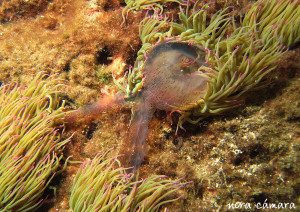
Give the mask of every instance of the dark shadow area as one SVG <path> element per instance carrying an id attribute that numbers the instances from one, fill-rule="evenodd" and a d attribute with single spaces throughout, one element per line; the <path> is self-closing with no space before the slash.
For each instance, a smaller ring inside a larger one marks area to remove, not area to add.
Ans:
<path id="1" fill-rule="evenodd" d="M 127 68 L 124 70 L 128 70 L 128 67 L 134 67 L 134 66 L 136 59 L 137 54 L 142 45 L 141 42 L 140 43 L 137 47 L 137 48 L 134 49 L 130 47 L 128 47 L 130 50 L 128 54 L 128 56 L 125 61 L 127 65 Z"/>
<path id="2" fill-rule="evenodd" d="M 291 50 L 294 50 L 300 47 L 300 42 L 298 42 L 294 44 L 287 49 Z"/>
<path id="3" fill-rule="evenodd" d="M 123 0 L 120 2 L 120 6 L 123 7 L 127 6 L 126 5 L 125 1 Z"/>
<path id="4" fill-rule="evenodd" d="M 71 61 L 67 61 L 63 67 L 63 69 L 62 70 L 67 73 L 69 73 L 71 68 L 70 65 Z"/>
<path id="5" fill-rule="evenodd" d="M 61 199 L 62 198 L 56 195 L 63 195 L 58 193 L 60 192 L 57 190 L 62 187 L 62 184 L 64 180 L 66 177 L 64 173 L 64 171 L 53 178 L 50 183 L 45 190 L 43 195 L 42 197 L 43 201 L 41 205 L 36 211 L 50 211 L 51 207 L 52 209 L 53 207 L 59 198 Z M 60 165 L 63 166 L 63 163 Z"/>
<path id="6" fill-rule="evenodd" d="M 111 50 L 110 50 L 108 46 L 105 46 L 105 47 L 98 51 L 95 56 L 95 61 L 96 65 L 108 65 L 112 63 L 111 56 L 112 58 L 113 54 Z"/>
<path id="7" fill-rule="evenodd" d="M 260 203 L 262 206 L 264 202 L 269 203 L 273 201 L 268 196 L 268 195 L 262 192 L 255 194 L 250 197 L 253 203 L 254 202 L 256 204 Z"/>
<path id="8" fill-rule="evenodd" d="M 95 131 L 97 130 L 98 124 L 97 122 L 91 122 L 86 130 L 85 134 L 86 138 L 90 140 L 91 138 L 92 140 Z"/>
<path id="9" fill-rule="evenodd" d="M 125 2 L 120 3 L 119 1 L 115 1 L 107 0 L 103 7 L 103 10 L 106 12 L 113 11 L 117 9 L 121 6 L 122 6 L 122 3 L 125 4 L 126 7 L 126 5 Z"/>

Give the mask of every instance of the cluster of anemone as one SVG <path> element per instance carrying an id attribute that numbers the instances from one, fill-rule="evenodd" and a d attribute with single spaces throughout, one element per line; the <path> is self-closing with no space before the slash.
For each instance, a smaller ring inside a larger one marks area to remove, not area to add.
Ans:
<path id="1" fill-rule="evenodd" d="M 75 212 L 86 211 L 159 211 L 163 205 L 175 201 L 179 198 L 175 194 L 184 184 L 178 181 L 165 178 L 165 176 L 154 175 L 142 180 L 137 180 L 138 176 L 127 173 L 128 169 L 122 167 L 117 158 L 108 157 L 106 153 L 102 155 L 98 154 L 93 160 L 88 159 L 84 162 L 79 169 L 74 179 L 69 202 L 70 210 Z"/>
<path id="2" fill-rule="evenodd" d="M 163 5 L 167 3 L 177 3 L 181 5 L 184 3 L 184 0 L 125 0 L 126 5 L 123 10 L 122 13 L 124 20 L 125 18 L 125 13 L 127 17 L 127 15 L 130 11 L 149 10 L 154 10 L 161 14 L 162 14 L 163 10 Z"/>
<path id="3" fill-rule="evenodd" d="M 291 46 L 300 40 L 300 30 L 299 26 L 300 22 L 300 8 L 299 1 L 295 0 L 267 0 L 263 1 L 259 1 L 253 5 L 244 18 L 242 24 L 245 28 L 247 25 L 251 29 L 257 32 L 257 36 L 265 43 L 270 42 L 278 42 L 286 46 Z"/>
<path id="4" fill-rule="evenodd" d="M 48 81 L 41 80 L 42 76 L 38 75 L 27 87 L 11 84 L 3 85 L 0 89 L 0 188 L 0 211 L 32 211 L 41 205 L 43 193 L 56 173 L 62 168 L 62 150 L 68 139 L 62 140 L 59 133 L 54 126 L 55 119 L 63 117 L 63 105 L 61 105 L 55 87 L 51 87 Z"/>
<path id="5" fill-rule="evenodd" d="M 156 46 L 160 43 L 171 39 L 176 41 L 188 43 L 205 49 L 206 53 L 206 61 L 208 65 L 199 67 L 199 72 L 208 79 L 208 88 L 205 96 L 195 100 L 194 104 L 186 107 L 179 108 L 181 114 L 182 114 L 180 122 L 187 121 L 196 123 L 204 117 L 221 113 L 230 109 L 241 106 L 245 100 L 245 95 L 248 91 L 252 91 L 265 85 L 266 77 L 271 71 L 275 69 L 280 58 L 287 48 L 300 40 L 300 6 L 297 1 L 289 0 L 261 0 L 253 4 L 251 8 L 240 21 L 237 21 L 229 15 L 228 9 L 219 12 L 210 17 L 208 14 L 206 5 L 199 9 L 196 2 L 193 8 L 187 8 L 178 13 L 178 17 L 179 21 L 175 22 L 157 15 L 147 16 L 140 24 L 140 38 L 142 42 L 142 46 L 137 55 L 137 58 L 134 66 L 124 78 L 115 79 L 116 83 L 128 97 L 136 96 L 143 87 L 143 75 L 144 65 L 147 58 L 147 54 Z"/>

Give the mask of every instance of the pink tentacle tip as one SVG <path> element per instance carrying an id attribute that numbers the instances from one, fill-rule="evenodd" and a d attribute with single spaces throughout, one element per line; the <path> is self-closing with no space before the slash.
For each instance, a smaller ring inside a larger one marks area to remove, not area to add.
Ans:
<path id="1" fill-rule="evenodd" d="M 125 173 L 124 176 L 125 180 L 129 180 L 133 175 L 132 173 Z"/>

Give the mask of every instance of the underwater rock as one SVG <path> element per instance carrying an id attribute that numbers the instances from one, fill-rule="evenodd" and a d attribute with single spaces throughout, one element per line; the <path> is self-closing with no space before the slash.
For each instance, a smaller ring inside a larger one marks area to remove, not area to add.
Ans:
<path id="1" fill-rule="evenodd" d="M 190 11 L 178 13 L 180 22 L 176 23 L 160 17 L 155 14 L 149 17 L 145 17 L 140 26 L 140 37 L 143 44 L 137 55 L 136 61 L 132 70 L 124 78 L 114 80 L 121 90 L 116 96 L 112 96 L 105 99 L 100 99 L 97 104 L 82 109 L 73 117 L 69 116 L 69 121 L 84 116 L 90 120 L 103 111 L 121 104 L 131 103 L 135 105 L 128 136 L 123 145 L 124 163 L 136 170 L 142 162 L 145 154 L 145 141 L 148 130 L 148 123 L 156 109 L 179 112 L 181 116 L 178 125 L 180 127 L 185 120 L 195 124 L 207 116 L 217 115 L 229 110 L 243 105 L 248 92 L 260 88 L 266 81 L 266 76 L 275 68 L 284 51 L 282 44 L 291 45 L 299 40 L 299 31 L 296 26 L 288 29 L 283 27 L 283 23 L 276 25 L 278 32 L 266 31 L 269 27 L 273 26 L 273 22 L 268 19 L 262 21 L 260 16 L 255 16 L 256 12 L 261 13 L 257 8 L 258 1 L 246 15 L 244 19 L 237 23 L 230 23 L 225 10 L 216 13 L 208 24 L 206 19 L 207 13 L 204 7 L 196 12 L 195 7 Z M 282 14 L 298 23 L 300 19 L 297 15 L 300 10 L 298 5 L 293 2 L 288 8 L 285 1 L 278 5 L 282 10 L 281 14 L 277 14 L 275 5 L 272 0 L 264 4 L 265 15 L 278 19 Z M 231 27 L 234 31 L 224 36 Z M 289 10 L 293 7 L 299 9 L 294 11 Z M 271 10 L 265 9 L 270 4 Z M 289 32 L 292 36 L 284 36 Z"/>
<path id="2" fill-rule="evenodd" d="M 47 0 L 25 0 L 27 1 L 21 0 L 17 0 L 13 1 L 7 0 L 2 0 L 4 1 L 0 1 L 0 22 L 7 22 L 23 17 L 31 17 L 31 18 L 35 16 L 42 11 L 46 9 L 49 4 L 51 4 L 51 1 Z"/>
<path id="3" fill-rule="evenodd" d="M 251 36 L 245 36 L 247 25 L 251 24 L 251 33 L 263 31 L 264 40 L 268 41 L 268 32 L 278 32 L 279 38 L 274 39 L 287 46 L 299 34 L 296 30 L 288 31 L 298 25 L 299 12 L 298 1 L 287 0 L 239 1 L 233 0 L 223 1 L 200 1 L 200 6 L 193 8 L 194 1 L 190 1 L 190 9 L 180 11 L 176 3 L 163 5 L 163 12 L 159 19 L 147 16 L 155 26 L 153 31 L 146 27 L 146 20 L 141 23 L 141 29 L 145 29 L 138 40 L 138 26 L 144 14 L 154 14 L 146 8 L 142 11 L 131 10 L 125 25 L 121 25 L 123 3 L 110 4 L 119 0 L 103 0 L 91 1 L 53 0 L 48 5 L 46 10 L 42 9 L 33 17 L 23 13 L 19 16 L 14 9 L 12 13 L 12 22 L 0 24 L 0 80 L 5 84 L 12 81 L 28 84 L 31 79 L 29 75 L 36 74 L 38 70 L 44 70 L 51 75 L 55 73 L 69 85 L 66 94 L 78 107 L 96 101 L 103 86 L 118 90 L 111 84 L 102 83 L 98 78 L 98 67 L 102 77 L 104 73 L 108 75 L 112 66 L 107 66 L 103 72 L 98 65 L 98 53 L 108 45 L 113 64 L 120 57 L 125 69 L 120 69 L 118 76 L 125 74 L 128 66 L 134 63 L 136 54 L 142 42 L 144 52 L 139 52 L 137 64 L 131 78 L 126 74 L 123 80 L 131 81 L 126 94 L 133 93 L 132 102 L 127 99 L 126 105 L 133 106 L 136 112 L 139 108 L 141 95 L 147 81 L 142 81 L 145 76 L 144 62 L 149 53 L 158 43 L 162 43 L 171 38 L 176 40 L 194 44 L 198 42 L 207 50 L 209 68 L 217 67 L 212 74 L 218 73 L 225 78 L 214 77 L 215 82 L 220 79 L 219 86 L 212 89 L 223 95 L 229 78 L 236 82 L 243 74 L 236 71 L 250 70 L 246 83 L 236 83 L 249 90 L 246 108 L 232 109 L 231 104 L 238 87 L 230 87 L 234 92 L 222 96 L 217 103 L 211 101 L 207 108 L 218 113 L 203 113 L 199 110 L 189 111 L 191 120 L 197 120 L 197 115 L 204 117 L 223 113 L 219 110 L 226 102 L 228 111 L 224 116 L 203 119 L 196 125 L 185 123 L 186 132 L 182 131 L 175 137 L 176 123 L 170 124 L 170 119 L 164 111 L 156 112 L 148 127 L 147 152 L 145 160 L 138 172 L 144 179 L 152 174 L 164 174 L 173 178 L 182 178 L 186 181 L 193 181 L 191 188 L 184 188 L 189 194 L 167 206 L 170 211 L 199 211 L 228 210 L 227 204 L 242 201 L 263 202 L 265 197 L 271 202 L 294 202 L 299 206 L 299 169 L 296 162 L 299 157 L 299 102 L 299 75 L 292 75 L 284 84 L 270 83 L 269 78 L 281 79 L 274 74 L 299 71 L 299 46 L 295 45 L 293 52 L 298 51 L 294 56 L 284 60 L 292 51 L 280 55 L 267 46 L 263 52 L 256 51 L 264 46 L 264 42 L 256 41 L 249 45 Z M 74 134 L 72 141 L 66 147 L 66 155 L 72 155 L 75 161 L 84 161 L 87 156 L 91 158 L 99 152 L 114 148 L 114 155 L 122 149 L 121 140 L 126 141 L 131 114 L 128 108 L 117 112 L 113 110 L 99 116 L 95 113 L 97 127 L 92 135 L 92 139 L 86 138 L 85 125 L 79 125 L 74 129 L 67 129 L 65 133 Z M 45 204 L 53 210 L 68 211 L 69 187 L 78 166 L 70 163 L 62 179 L 55 181 L 58 196 Z M 275 63 L 285 64 L 285 69 L 276 69 L 263 77 L 255 88 L 265 87 L 258 92 L 250 86 L 259 73 L 265 73 L 267 58 L 261 59 L 263 54 L 276 56 Z M 242 19 L 253 3 L 258 8 L 249 13 L 247 21 L 233 26 L 231 21 Z M 50 30 L 52 23 L 47 17 L 55 17 L 58 25 Z M 285 7 L 290 12 L 275 17 L 273 11 L 283 12 Z M 230 6 L 222 15 L 213 13 Z M 84 62 L 85 55 L 89 55 L 90 64 Z M 94 2 L 98 4 L 96 8 L 87 7 Z M 244 63 L 239 63 L 244 54 L 245 58 Z M 291 62 L 297 64 L 297 67 L 290 67 Z M 243 30 L 235 30 L 239 26 L 244 26 Z M 239 96 L 245 98 L 247 91 Z M 236 106 L 244 104 L 242 99 Z M 71 66 L 78 64 L 79 69 Z M 205 2 L 210 5 L 203 8 Z M 258 69 L 262 72 L 251 72 Z M 202 109 L 203 104 L 197 108 Z"/>

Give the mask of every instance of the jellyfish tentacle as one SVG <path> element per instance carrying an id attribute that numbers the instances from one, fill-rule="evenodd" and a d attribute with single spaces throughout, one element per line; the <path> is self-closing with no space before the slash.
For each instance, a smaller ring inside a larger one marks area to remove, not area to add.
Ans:
<path id="1" fill-rule="evenodd" d="M 122 93 L 118 93 L 114 95 L 105 95 L 98 100 L 98 101 L 94 103 L 81 108 L 74 111 L 69 112 L 66 116 L 64 120 L 64 122 L 70 125 L 74 124 L 75 122 L 76 124 L 83 123 L 88 123 L 96 119 L 100 114 L 109 109 L 118 108 L 125 104 L 125 99 L 123 94 Z"/>
<path id="2" fill-rule="evenodd" d="M 134 113 L 132 119 L 128 134 L 124 144 L 123 145 L 123 157 L 122 162 L 128 166 L 132 167 L 132 172 L 138 169 L 143 161 L 146 154 L 146 147 L 145 145 L 148 133 L 148 126 L 151 119 L 154 113 L 154 109 L 147 100 L 142 100 L 138 107 Z"/>

